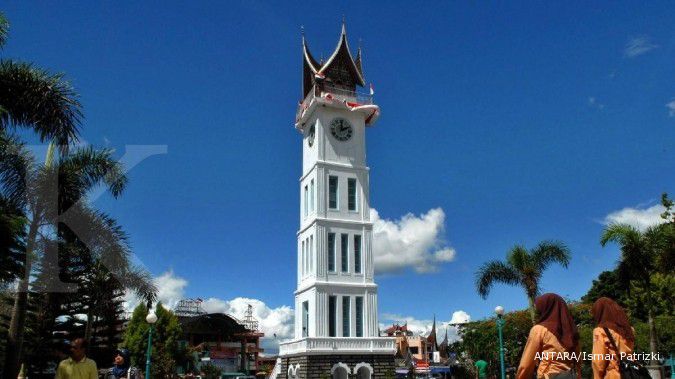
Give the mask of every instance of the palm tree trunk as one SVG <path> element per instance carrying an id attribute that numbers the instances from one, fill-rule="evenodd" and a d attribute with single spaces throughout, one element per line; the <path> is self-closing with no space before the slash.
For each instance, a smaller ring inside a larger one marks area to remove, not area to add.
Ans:
<path id="1" fill-rule="evenodd" d="M 648 312 L 648 320 L 650 344 L 650 352 L 656 352 L 657 350 L 656 332 L 655 321 L 653 315 L 653 311 L 650 309 Z M 654 359 L 650 360 L 650 365 L 656 365 L 659 363 Z"/>
<path id="2" fill-rule="evenodd" d="M 534 325 L 536 324 L 536 319 L 535 300 L 535 296 L 530 294 L 528 294 L 528 298 L 529 306 L 528 308 L 530 315 L 533 326 Z"/>
<path id="3" fill-rule="evenodd" d="M 23 341 L 26 315 L 27 311 L 28 295 L 32 262 L 31 262 L 36 243 L 37 234 L 39 226 L 39 220 L 33 218 L 30 225 L 26 248 L 25 270 L 23 278 L 19 282 L 14 302 L 10 324 L 8 332 L 5 362 L 5 369 L 3 373 L 3 379 L 16 379 L 19 372 L 22 355 Z"/>
<path id="4" fill-rule="evenodd" d="M 93 320 L 94 314 L 93 316 L 93 311 L 91 305 L 90 305 L 88 310 L 87 313 L 87 320 L 85 330 L 85 334 L 84 338 L 89 344 L 91 337 Z"/>

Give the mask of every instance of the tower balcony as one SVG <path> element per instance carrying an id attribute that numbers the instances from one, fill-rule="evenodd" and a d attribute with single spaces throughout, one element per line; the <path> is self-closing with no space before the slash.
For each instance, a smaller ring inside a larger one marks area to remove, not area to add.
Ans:
<path id="1" fill-rule="evenodd" d="M 308 93 L 304 100 L 299 103 L 296 113 L 295 125 L 297 129 L 301 130 L 312 112 L 315 105 L 320 104 L 348 109 L 352 111 L 358 111 L 363 112 L 366 117 L 366 125 L 370 125 L 374 123 L 379 116 L 379 107 L 373 103 L 373 95 L 349 90 L 325 83 L 319 86 L 315 85 Z"/>
<path id="2" fill-rule="evenodd" d="M 279 348 L 279 356 L 285 356 L 303 354 L 358 354 L 362 353 L 389 354 L 394 354 L 396 350 L 395 338 L 385 337 L 307 337 L 301 339 L 280 343 Z"/>

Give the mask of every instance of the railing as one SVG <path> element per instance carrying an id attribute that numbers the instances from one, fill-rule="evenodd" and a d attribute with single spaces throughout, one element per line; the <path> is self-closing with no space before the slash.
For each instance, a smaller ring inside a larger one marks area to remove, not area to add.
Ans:
<path id="1" fill-rule="evenodd" d="M 312 100 L 318 97 L 324 97 L 330 94 L 333 100 L 352 102 L 364 105 L 367 104 L 373 104 L 373 95 L 362 93 L 345 89 L 326 84 L 324 84 L 319 87 L 315 85 L 299 105 L 296 114 L 296 121 L 301 117 L 303 112 L 308 108 Z"/>
<path id="2" fill-rule="evenodd" d="M 279 349 L 280 355 L 286 355 L 305 352 L 333 352 L 337 353 L 346 352 L 366 352 L 395 353 L 395 339 L 383 337 L 362 338 L 342 337 L 309 337 L 303 339 L 280 344 Z"/>

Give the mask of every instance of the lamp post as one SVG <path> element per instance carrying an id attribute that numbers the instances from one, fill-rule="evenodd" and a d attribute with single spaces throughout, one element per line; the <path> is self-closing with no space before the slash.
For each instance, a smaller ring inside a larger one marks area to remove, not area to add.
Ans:
<path id="1" fill-rule="evenodd" d="M 495 312 L 497 315 L 497 325 L 499 337 L 500 356 L 501 372 L 501 379 L 505 379 L 505 367 L 504 356 L 503 335 L 502 331 L 505 321 L 503 317 L 504 313 L 504 309 L 502 306 L 498 306 L 495 308 Z"/>
<path id="2" fill-rule="evenodd" d="M 146 371 L 145 378 L 150 379 L 151 361 L 152 343 L 152 339 L 153 327 L 157 320 L 157 315 L 151 310 L 146 317 L 146 322 L 150 325 L 148 339 L 148 344 L 146 358 Z"/>

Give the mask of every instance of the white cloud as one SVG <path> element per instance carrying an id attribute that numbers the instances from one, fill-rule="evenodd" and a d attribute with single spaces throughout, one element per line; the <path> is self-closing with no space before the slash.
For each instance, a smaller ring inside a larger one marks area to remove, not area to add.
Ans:
<path id="1" fill-rule="evenodd" d="M 154 277 L 154 282 L 158 289 L 158 301 L 162 303 L 166 309 L 173 309 L 178 302 L 185 297 L 184 293 L 188 283 L 184 278 L 175 275 L 171 269 L 158 277 Z M 133 310 L 141 301 L 134 293 L 127 293 L 125 297 L 125 307 L 128 312 L 132 312 Z"/>
<path id="2" fill-rule="evenodd" d="M 631 225 L 641 230 L 643 230 L 650 226 L 664 222 L 664 220 L 659 216 L 666 210 L 660 203 L 647 208 L 634 207 L 628 207 L 609 213 L 603 220 L 603 224 L 607 225 L 613 223 L 623 223 Z"/>
<path id="3" fill-rule="evenodd" d="M 466 312 L 462 310 L 457 311 L 453 312 L 450 322 L 452 324 L 459 324 L 466 323 L 470 321 L 470 315 Z"/>
<path id="4" fill-rule="evenodd" d="M 231 300 L 224 300 L 216 298 L 210 298 L 205 300 L 202 304 L 203 309 L 210 313 L 226 313 L 240 320 L 244 319 L 247 308 L 250 303 L 253 307 L 253 316 L 259 323 L 259 328 L 265 335 L 260 344 L 266 349 L 266 354 L 275 353 L 278 349 L 278 343 L 293 337 L 294 329 L 294 312 L 292 308 L 284 305 L 276 308 L 271 308 L 262 301 L 255 299 L 238 297 Z"/>
<path id="5" fill-rule="evenodd" d="M 283 305 L 276 308 L 271 308 L 262 301 L 257 299 L 238 297 L 230 300 L 225 300 L 217 298 L 209 298 L 203 301 L 202 308 L 208 313 L 226 313 L 240 320 L 244 319 L 245 313 L 249 304 L 253 305 L 253 315 L 259 322 L 259 329 L 266 335 L 261 341 L 262 348 L 266 349 L 266 354 L 278 352 L 278 342 L 288 339 L 293 337 L 294 319 L 294 313 L 292 307 Z M 173 309 L 179 301 L 186 298 L 185 290 L 189 283 L 186 279 L 176 275 L 171 270 L 153 279 L 158 288 L 158 300 L 168 309 Z M 125 298 L 125 308 L 129 313 L 141 302 L 135 294 L 128 294 Z"/>
<path id="6" fill-rule="evenodd" d="M 410 267 L 419 273 L 436 272 L 440 263 L 454 261 L 457 252 L 445 243 L 443 236 L 445 216 L 444 211 L 440 208 L 435 208 L 419 216 L 409 213 L 397 220 L 381 219 L 376 209 L 371 209 L 371 219 L 373 223 L 373 244 L 375 271 L 379 273 L 397 272 Z"/>
<path id="7" fill-rule="evenodd" d="M 658 45 L 652 43 L 650 39 L 646 36 L 637 36 L 629 39 L 625 46 L 624 51 L 624 56 L 631 58 L 639 56 L 644 54 L 658 47 Z"/>
<path id="8" fill-rule="evenodd" d="M 671 117 L 675 117 L 675 98 L 665 105 L 668 110 L 670 118 Z"/>
<path id="9" fill-rule="evenodd" d="M 427 336 L 431 331 L 433 323 L 433 319 L 426 319 L 420 320 L 410 316 L 405 316 L 397 314 L 385 313 L 381 315 L 380 330 L 384 330 L 395 323 L 407 325 L 408 329 L 417 335 Z M 459 339 L 457 328 L 458 327 L 450 324 L 457 324 L 469 322 L 471 318 L 469 314 L 462 310 L 459 310 L 452 313 L 450 321 L 437 320 L 436 325 L 438 342 L 440 343 L 443 339 L 447 330 L 449 342 L 453 342 Z"/>

